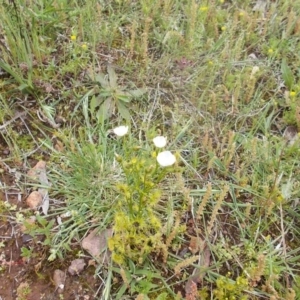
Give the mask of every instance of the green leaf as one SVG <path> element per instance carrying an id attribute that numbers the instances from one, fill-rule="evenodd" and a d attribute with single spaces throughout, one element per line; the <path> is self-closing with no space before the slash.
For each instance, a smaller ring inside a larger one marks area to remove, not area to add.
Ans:
<path id="1" fill-rule="evenodd" d="M 100 85 L 104 88 L 108 88 L 109 86 L 108 81 L 106 77 L 103 73 L 100 73 L 96 75 L 95 78 L 98 83 L 100 83 Z"/>
<path id="2" fill-rule="evenodd" d="M 114 88 L 117 88 L 117 76 L 114 70 L 111 66 L 112 65 L 108 65 L 107 67 L 108 75 L 109 73 L 109 78 L 110 86 Z"/>
<path id="3" fill-rule="evenodd" d="M 161 279 L 161 275 L 157 273 L 155 273 L 151 270 L 142 269 L 138 270 L 134 273 L 137 275 L 141 275 L 148 276 L 148 277 Z"/>
<path id="4" fill-rule="evenodd" d="M 168 295 L 165 291 L 164 293 L 160 294 L 156 299 L 157 300 L 166 300 Z"/>
<path id="5" fill-rule="evenodd" d="M 104 90 L 100 92 L 99 95 L 99 96 L 104 97 L 108 97 L 112 95 L 112 91 L 108 90 Z"/>
<path id="6" fill-rule="evenodd" d="M 132 260 L 129 259 L 128 262 L 130 269 L 131 274 L 135 274 L 135 265 Z"/>
<path id="7" fill-rule="evenodd" d="M 110 98 L 108 98 L 101 104 L 96 116 L 99 123 L 103 123 L 104 121 L 110 117 L 111 113 L 111 108 L 112 104 L 111 101 L 112 99 Z"/>
<path id="8" fill-rule="evenodd" d="M 1 68 L 11 75 L 21 86 L 24 85 L 27 87 L 29 86 L 26 83 L 25 85 L 25 81 L 17 72 L 16 73 L 14 69 L 10 67 L 10 65 L 1 60 L 0 61 L 0 68 Z"/>
<path id="9" fill-rule="evenodd" d="M 41 226 L 46 227 L 47 223 L 48 223 L 46 219 L 41 216 L 37 214 L 36 217 L 36 218 L 38 222 Z"/>
<path id="10" fill-rule="evenodd" d="M 130 95 L 122 94 L 116 94 L 116 98 L 121 101 L 124 102 L 129 103 L 131 101 L 131 97 Z"/>
<path id="11" fill-rule="evenodd" d="M 32 250 L 25 247 L 21 247 L 21 256 L 25 258 L 31 258 L 31 257 L 33 253 L 33 252 Z"/>
<path id="12" fill-rule="evenodd" d="M 119 290 L 116 296 L 116 300 L 118 300 L 123 296 L 127 289 L 127 285 L 125 284 L 123 284 L 123 285 Z"/>
<path id="13" fill-rule="evenodd" d="M 49 231 L 49 233 L 54 224 L 55 220 L 54 219 L 50 221 L 49 220 L 48 226 L 47 224 L 46 229 L 50 230 Z"/>
<path id="14" fill-rule="evenodd" d="M 23 91 L 28 89 L 29 88 L 31 87 L 25 83 L 23 84 L 22 84 L 17 88 L 21 91 Z"/>
<path id="15" fill-rule="evenodd" d="M 285 84 L 289 90 L 291 90 L 294 83 L 294 77 L 292 71 L 288 65 L 285 59 L 282 60 L 281 68 L 282 76 Z"/>
<path id="16" fill-rule="evenodd" d="M 147 92 L 147 89 L 143 88 L 139 89 L 133 90 L 131 90 L 127 92 L 135 98 L 141 97 L 141 96 Z"/>
<path id="17" fill-rule="evenodd" d="M 98 97 L 96 98 L 94 94 L 90 102 L 90 110 L 93 115 L 95 111 L 95 108 L 99 106 L 103 100 L 102 100 Z"/>
<path id="18" fill-rule="evenodd" d="M 116 102 L 118 110 L 121 116 L 126 120 L 130 120 L 130 113 L 128 109 L 122 102 L 118 101 Z"/>

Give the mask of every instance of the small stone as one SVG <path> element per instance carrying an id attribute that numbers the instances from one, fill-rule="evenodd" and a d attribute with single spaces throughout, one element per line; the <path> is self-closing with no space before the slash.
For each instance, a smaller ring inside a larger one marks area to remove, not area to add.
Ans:
<path id="1" fill-rule="evenodd" d="M 287 141 L 289 145 L 293 145 L 296 141 L 298 138 L 298 131 L 296 126 L 291 125 L 291 126 L 286 127 L 285 132 L 284 130 L 283 136 Z"/>
<path id="2" fill-rule="evenodd" d="M 94 229 L 91 233 L 82 240 L 82 248 L 84 249 L 95 258 L 100 260 L 101 261 L 108 263 L 110 260 L 111 253 L 110 252 L 107 248 L 108 239 L 112 236 L 114 230 L 110 229 L 106 229 L 98 233 L 98 229 Z"/>
<path id="3" fill-rule="evenodd" d="M 84 260 L 82 259 L 76 259 L 72 261 L 70 267 L 68 269 L 69 274 L 74 276 L 75 275 L 79 275 L 79 273 L 83 271 L 85 266 L 86 266 L 86 264 Z"/>
<path id="4" fill-rule="evenodd" d="M 53 279 L 54 284 L 57 291 L 60 295 L 63 292 L 64 288 L 65 279 L 66 277 L 65 272 L 62 271 L 58 269 L 57 268 L 54 272 Z"/>
<path id="5" fill-rule="evenodd" d="M 29 242 L 33 240 L 33 237 L 31 235 L 27 234 L 23 234 L 22 237 L 22 241 L 24 244 Z"/>
<path id="6" fill-rule="evenodd" d="M 32 209 L 36 209 L 42 204 L 43 200 L 43 198 L 41 194 L 37 191 L 33 191 L 27 198 L 26 200 L 26 204 Z"/>
<path id="7" fill-rule="evenodd" d="M 3 152 L 4 155 L 9 155 L 10 154 L 10 150 L 8 149 L 4 149 Z"/>
<path id="8" fill-rule="evenodd" d="M 46 168 L 46 162 L 41 160 L 41 161 L 38 162 L 33 168 L 28 171 L 27 175 L 33 180 L 37 180 L 39 179 L 39 175 L 41 172 L 45 172 Z"/>

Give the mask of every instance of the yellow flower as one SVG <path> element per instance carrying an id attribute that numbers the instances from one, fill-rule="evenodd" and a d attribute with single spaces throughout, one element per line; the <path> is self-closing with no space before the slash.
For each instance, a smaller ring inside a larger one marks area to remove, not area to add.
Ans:
<path id="1" fill-rule="evenodd" d="M 283 202 L 284 198 L 285 199 L 283 195 L 281 194 L 279 194 L 276 198 L 277 202 L 279 202 L 279 203 Z"/>
<path id="2" fill-rule="evenodd" d="M 244 12 L 240 12 L 239 15 L 241 17 L 245 16 L 244 15 Z"/>
<path id="3" fill-rule="evenodd" d="M 296 92 L 294 91 L 290 91 L 289 95 L 291 96 L 289 97 L 295 97 L 296 96 Z"/>
<path id="4" fill-rule="evenodd" d="M 71 35 L 71 39 L 72 41 L 76 41 L 77 37 L 76 35 Z"/>
<path id="5" fill-rule="evenodd" d="M 113 251 L 115 247 L 115 242 L 113 238 L 110 238 L 108 241 L 108 247 L 110 251 Z"/>
<path id="6" fill-rule="evenodd" d="M 268 51 L 269 54 L 273 54 L 274 52 L 275 51 L 271 48 L 269 48 Z"/>
<path id="7" fill-rule="evenodd" d="M 135 157 L 131 159 L 130 164 L 134 165 L 137 164 L 138 161 L 139 160 Z"/>
<path id="8" fill-rule="evenodd" d="M 226 29 L 226 26 L 222 26 L 221 29 L 223 31 L 227 30 Z"/>
<path id="9" fill-rule="evenodd" d="M 81 46 L 83 50 L 86 50 L 87 48 L 87 44 L 82 44 L 82 46 Z"/>
<path id="10" fill-rule="evenodd" d="M 199 10 L 203 12 L 208 10 L 208 7 L 206 6 L 202 6 L 204 7 L 200 7 Z"/>
<path id="11" fill-rule="evenodd" d="M 219 1 L 221 4 L 225 2 L 225 0 L 221 0 Z"/>
<path id="12" fill-rule="evenodd" d="M 112 260 L 116 263 L 120 265 L 122 265 L 124 262 L 124 258 L 120 255 L 116 253 L 113 253 L 112 256 Z"/>

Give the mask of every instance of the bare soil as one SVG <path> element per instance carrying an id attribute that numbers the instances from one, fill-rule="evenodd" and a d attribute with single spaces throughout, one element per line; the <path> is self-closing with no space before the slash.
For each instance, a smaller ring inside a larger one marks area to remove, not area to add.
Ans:
<path id="1" fill-rule="evenodd" d="M 55 261 L 55 263 L 48 263 L 45 250 L 29 236 L 21 231 L 19 225 L 15 222 L 14 213 L 4 212 L 0 213 L 0 252 L 0 300 L 9 300 L 16 299 L 20 300 L 57 299 L 73 299 L 84 300 L 95 299 L 99 284 L 94 277 L 94 267 L 90 266 L 79 275 L 72 276 L 66 273 L 72 259 L 75 258 L 70 257 L 63 261 Z M 2 172 L 0 178 L 3 188 L 0 192 L 0 209 L 6 201 L 12 205 L 17 205 L 17 212 L 27 208 L 24 199 L 18 199 L 18 195 L 22 195 L 20 191 L 16 190 L 13 177 L 8 171 L 5 165 L 1 164 L 1 168 Z M 60 294 L 56 288 L 53 281 L 53 274 L 56 269 L 62 270 L 66 275 L 66 279 L 64 283 L 64 288 Z M 34 256 L 29 259 L 24 259 L 21 255 L 21 249 L 23 246 L 27 248 L 35 248 L 34 253 L 38 253 L 38 257 Z"/>

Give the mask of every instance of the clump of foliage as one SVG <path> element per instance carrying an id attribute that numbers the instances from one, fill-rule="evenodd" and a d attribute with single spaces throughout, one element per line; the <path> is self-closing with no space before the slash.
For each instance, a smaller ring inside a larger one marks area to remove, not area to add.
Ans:
<path id="1" fill-rule="evenodd" d="M 176 170 L 171 167 L 162 167 L 155 159 L 158 154 L 155 151 L 151 152 L 143 147 L 131 145 L 134 150 L 133 157 L 124 158 L 119 155 L 116 156 L 116 160 L 120 163 L 125 179 L 125 183 L 118 183 L 116 187 L 120 195 L 115 208 L 114 227 L 114 235 L 109 241 L 109 248 L 113 253 L 112 259 L 119 264 L 124 264 L 126 257 L 137 263 L 142 264 L 147 256 L 149 254 L 155 250 L 159 251 L 159 248 L 162 243 L 162 221 L 157 211 L 157 204 L 163 194 L 159 185 L 164 178 L 171 172 Z M 125 149 L 129 149 L 129 147 L 124 145 Z"/>

